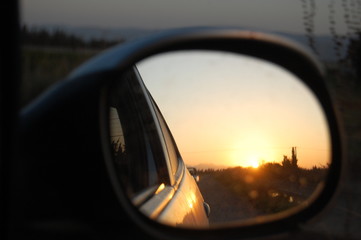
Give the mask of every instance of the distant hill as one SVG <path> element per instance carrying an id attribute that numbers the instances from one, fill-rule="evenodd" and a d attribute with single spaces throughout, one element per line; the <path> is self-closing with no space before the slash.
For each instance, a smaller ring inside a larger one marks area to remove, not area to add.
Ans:
<path id="1" fill-rule="evenodd" d="M 230 168 L 231 166 L 224 165 L 220 165 L 211 163 L 205 163 L 205 164 L 189 165 L 186 166 L 189 167 L 193 167 L 200 170 L 214 169 L 214 170 Z"/>

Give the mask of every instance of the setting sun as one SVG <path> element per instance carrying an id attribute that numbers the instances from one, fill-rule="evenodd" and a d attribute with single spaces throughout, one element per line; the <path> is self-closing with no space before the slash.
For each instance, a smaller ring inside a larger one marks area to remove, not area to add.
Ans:
<path id="1" fill-rule="evenodd" d="M 252 161 L 251 163 L 251 167 L 254 168 L 258 168 L 259 166 L 259 162 L 255 161 Z"/>
<path id="2" fill-rule="evenodd" d="M 240 164 L 239 165 L 246 167 L 258 168 L 263 160 L 262 159 L 261 154 L 255 153 L 251 153 L 243 159 L 239 159 Z"/>
<path id="3" fill-rule="evenodd" d="M 261 159 L 260 154 L 252 152 L 248 152 L 248 154 L 246 150 L 246 152 L 241 152 L 237 154 L 238 159 L 234 159 L 232 160 L 238 164 L 234 164 L 237 165 L 239 165 L 245 167 L 250 167 L 255 168 L 259 167 Z"/>
<path id="4" fill-rule="evenodd" d="M 262 162 L 271 162 L 279 160 L 282 158 L 282 152 L 279 152 L 272 143 L 274 142 L 278 143 L 266 130 L 261 132 L 251 126 L 250 125 L 247 129 L 243 129 L 243 131 L 238 133 L 235 142 L 234 147 L 234 151 L 230 152 L 229 156 L 229 160 L 232 165 L 236 166 L 251 167 L 256 168 L 260 166 Z"/>

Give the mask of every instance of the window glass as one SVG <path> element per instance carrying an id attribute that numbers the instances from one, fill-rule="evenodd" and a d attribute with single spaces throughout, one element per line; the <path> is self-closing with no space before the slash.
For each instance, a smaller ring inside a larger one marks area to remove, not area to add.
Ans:
<path id="1" fill-rule="evenodd" d="M 163 135 L 166 142 L 169 158 L 172 171 L 172 174 L 175 175 L 178 169 L 179 165 L 179 158 L 180 160 L 179 154 L 172 135 L 162 115 L 157 107 L 155 107 L 158 119 L 159 119 L 160 125 L 162 129 Z"/>
<path id="2" fill-rule="evenodd" d="M 137 79 L 133 72 L 129 72 L 122 76 L 122 80 L 117 81 L 114 85 L 110 87 L 110 96 L 109 117 L 110 137 L 113 154 L 115 170 L 121 183 L 124 187 L 128 195 L 132 198 L 138 197 L 138 195 L 148 191 L 150 187 L 156 189 L 161 183 L 166 183 L 168 175 L 163 152 L 160 143 L 156 130 L 155 123 L 141 88 Z"/>

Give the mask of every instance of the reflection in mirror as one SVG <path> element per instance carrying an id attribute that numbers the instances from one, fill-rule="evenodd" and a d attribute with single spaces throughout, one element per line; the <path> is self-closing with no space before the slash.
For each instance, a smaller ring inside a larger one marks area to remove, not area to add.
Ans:
<path id="1" fill-rule="evenodd" d="M 131 189 L 129 196 L 141 212 L 158 221 L 175 226 L 198 227 L 213 226 L 230 223 L 250 224 L 269 220 L 275 217 L 286 216 L 308 205 L 321 189 L 330 163 L 330 138 L 326 119 L 317 100 L 308 88 L 296 77 L 284 69 L 269 62 L 243 55 L 211 51 L 182 51 L 157 55 L 138 63 L 132 81 L 126 88 L 133 89 L 136 81 L 145 96 L 132 96 L 128 98 L 121 94 L 124 101 L 129 101 L 122 107 L 127 108 L 134 104 L 133 110 L 123 111 L 122 115 L 132 116 L 133 120 L 116 115 L 114 103 L 111 107 L 111 122 L 110 126 L 113 148 L 116 144 L 120 147 L 113 152 L 128 157 L 132 166 L 128 170 L 134 179 L 119 176 L 126 189 Z M 136 158 L 142 158 L 142 164 L 135 165 Z M 153 99 L 142 87 L 143 81 Z M 144 171 L 141 178 L 136 176 Z M 147 106 L 152 106 L 147 110 L 143 109 Z M 139 94 L 141 90 L 132 92 Z M 153 115 L 148 111 L 155 111 Z"/>

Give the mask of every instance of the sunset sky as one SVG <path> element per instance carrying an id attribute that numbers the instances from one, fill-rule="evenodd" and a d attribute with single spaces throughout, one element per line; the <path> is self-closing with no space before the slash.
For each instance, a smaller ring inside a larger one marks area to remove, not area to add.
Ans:
<path id="1" fill-rule="evenodd" d="M 299 166 L 309 168 L 313 166 L 325 166 L 330 160 L 330 145 L 328 128 L 322 111 L 316 99 L 306 87 L 296 77 L 277 66 L 257 59 L 228 53 L 212 52 L 189 52 L 165 54 L 142 61 L 137 66 L 142 78 L 161 110 L 173 134 L 183 158 L 187 165 L 211 164 L 223 166 L 240 166 L 247 167 L 256 166 L 262 162 L 281 162 L 284 154 L 291 157 L 291 147 L 297 147 Z"/>

